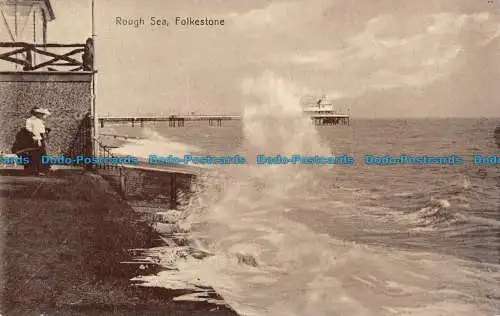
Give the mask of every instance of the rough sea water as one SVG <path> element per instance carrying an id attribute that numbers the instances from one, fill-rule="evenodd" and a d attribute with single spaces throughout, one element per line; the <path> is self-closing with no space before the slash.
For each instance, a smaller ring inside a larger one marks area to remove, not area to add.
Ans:
<path id="1" fill-rule="evenodd" d="M 167 266 L 175 268 L 143 279 L 150 285 L 178 288 L 212 286 L 239 315 L 329 315 L 363 316 L 367 315 L 476 316 L 493 316 L 500 313 L 500 250 L 499 170 L 497 166 L 473 166 L 470 161 L 473 153 L 498 154 L 493 135 L 498 119 L 353 120 L 351 126 L 315 127 L 302 114 L 298 99 L 298 90 L 269 74 L 247 81 L 243 84 L 244 113 L 242 122 L 223 123 L 223 127 L 208 127 L 206 122 L 187 124 L 182 128 L 152 125 L 147 128 L 113 127 L 117 133 L 149 136 L 149 140 L 127 143 L 121 150 L 133 155 L 194 153 L 246 155 L 252 162 L 256 154 L 351 155 L 357 160 L 354 166 L 263 166 L 253 165 L 213 167 L 201 179 L 196 194 L 188 202 L 181 225 L 192 248 L 210 255 L 202 256 L 180 255 L 168 247 L 158 252 Z M 467 160 L 462 166 L 367 166 L 362 163 L 363 155 L 403 154 L 460 155 Z"/>

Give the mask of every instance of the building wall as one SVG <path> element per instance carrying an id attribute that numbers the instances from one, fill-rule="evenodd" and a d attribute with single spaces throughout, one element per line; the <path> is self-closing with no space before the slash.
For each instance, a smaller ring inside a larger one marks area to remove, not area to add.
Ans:
<path id="1" fill-rule="evenodd" d="M 48 108 L 53 114 L 46 119 L 46 126 L 52 128 L 47 146 L 49 155 L 69 154 L 79 134 L 81 122 L 85 115 L 91 111 L 91 92 L 92 72 L 0 72 L 0 121 L 1 125 L 0 134 L 0 152 L 10 152 L 16 133 L 23 127 L 31 109 L 36 106 Z"/>

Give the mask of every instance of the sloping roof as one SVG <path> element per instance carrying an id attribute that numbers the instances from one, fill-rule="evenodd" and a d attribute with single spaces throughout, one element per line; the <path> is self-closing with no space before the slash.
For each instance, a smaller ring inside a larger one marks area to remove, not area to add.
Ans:
<path id="1" fill-rule="evenodd" d="M 44 2 L 46 6 L 49 16 L 49 19 L 47 20 L 51 21 L 55 19 L 55 16 L 54 11 L 50 2 L 50 0 L 44 0 Z"/>

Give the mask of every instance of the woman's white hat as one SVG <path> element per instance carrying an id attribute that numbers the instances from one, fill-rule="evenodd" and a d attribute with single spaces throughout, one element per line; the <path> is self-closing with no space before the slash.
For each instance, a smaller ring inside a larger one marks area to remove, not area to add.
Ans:
<path id="1" fill-rule="evenodd" d="M 33 113 L 37 113 L 44 114 L 46 116 L 52 115 L 50 114 L 52 113 L 48 110 L 44 108 L 39 108 L 37 107 L 32 110 Z"/>

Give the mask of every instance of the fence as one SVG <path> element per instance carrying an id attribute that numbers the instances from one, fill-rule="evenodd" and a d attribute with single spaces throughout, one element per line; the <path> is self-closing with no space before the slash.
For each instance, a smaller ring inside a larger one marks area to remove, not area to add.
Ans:
<path id="1" fill-rule="evenodd" d="M 72 145 L 69 153 L 64 154 L 73 158 L 79 155 L 87 156 L 87 157 L 91 156 L 93 152 L 92 143 L 92 118 L 88 112 L 87 114 L 81 121 L 77 131 L 74 137 Z M 83 164 L 79 165 L 83 167 Z"/>
<path id="2" fill-rule="evenodd" d="M 168 205 L 169 208 L 174 209 L 178 207 L 183 196 L 187 198 L 191 193 L 191 184 L 196 175 L 172 170 L 164 170 L 152 168 L 140 164 L 136 166 L 132 165 L 103 163 L 94 165 L 95 170 L 109 182 L 122 196 L 130 202 L 143 202 L 149 204 L 157 204 Z M 99 139 L 95 139 L 98 148 L 94 153 L 100 158 L 106 161 L 111 158 L 120 158 L 111 152 L 114 147 L 106 145 Z"/>
<path id="3" fill-rule="evenodd" d="M 71 71 L 91 71 L 95 68 L 93 64 L 94 48 L 93 41 L 90 37 L 85 44 L 34 44 L 22 42 L 0 42 L 0 59 L 14 65 L 22 67 L 22 71 L 32 71 L 41 70 L 58 71 L 62 70 Z"/>
<path id="4" fill-rule="evenodd" d="M 167 169 L 160 169 L 148 167 L 145 162 L 140 162 L 136 165 L 131 165 L 123 164 L 118 161 L 110 161 L 114 158 L 124 158 L 116 155 L 112 152 L 113 146 L 108 145 L 100 138 L 94 138 L 92 135 L 92 128 L 93 120 L 89 113 L 81 122 L 78 133 L 76 135 L 72 147 L 71 156 L 83 155 L 87 157 L 95 156 L 99 159 L 98 163 L 88 163 L 82 162 L 79 167 L 95 171 L 108 181 L 115 190 L 124 198 L 131 202 L 158 203 L 174 208 L 178 206 L 182 195 L 188 197 L 191 192 L 191 184 L 196 175 L 185 170 L 174 167 Z M 97 146 L 94 151 L 93 145 Z"/>

